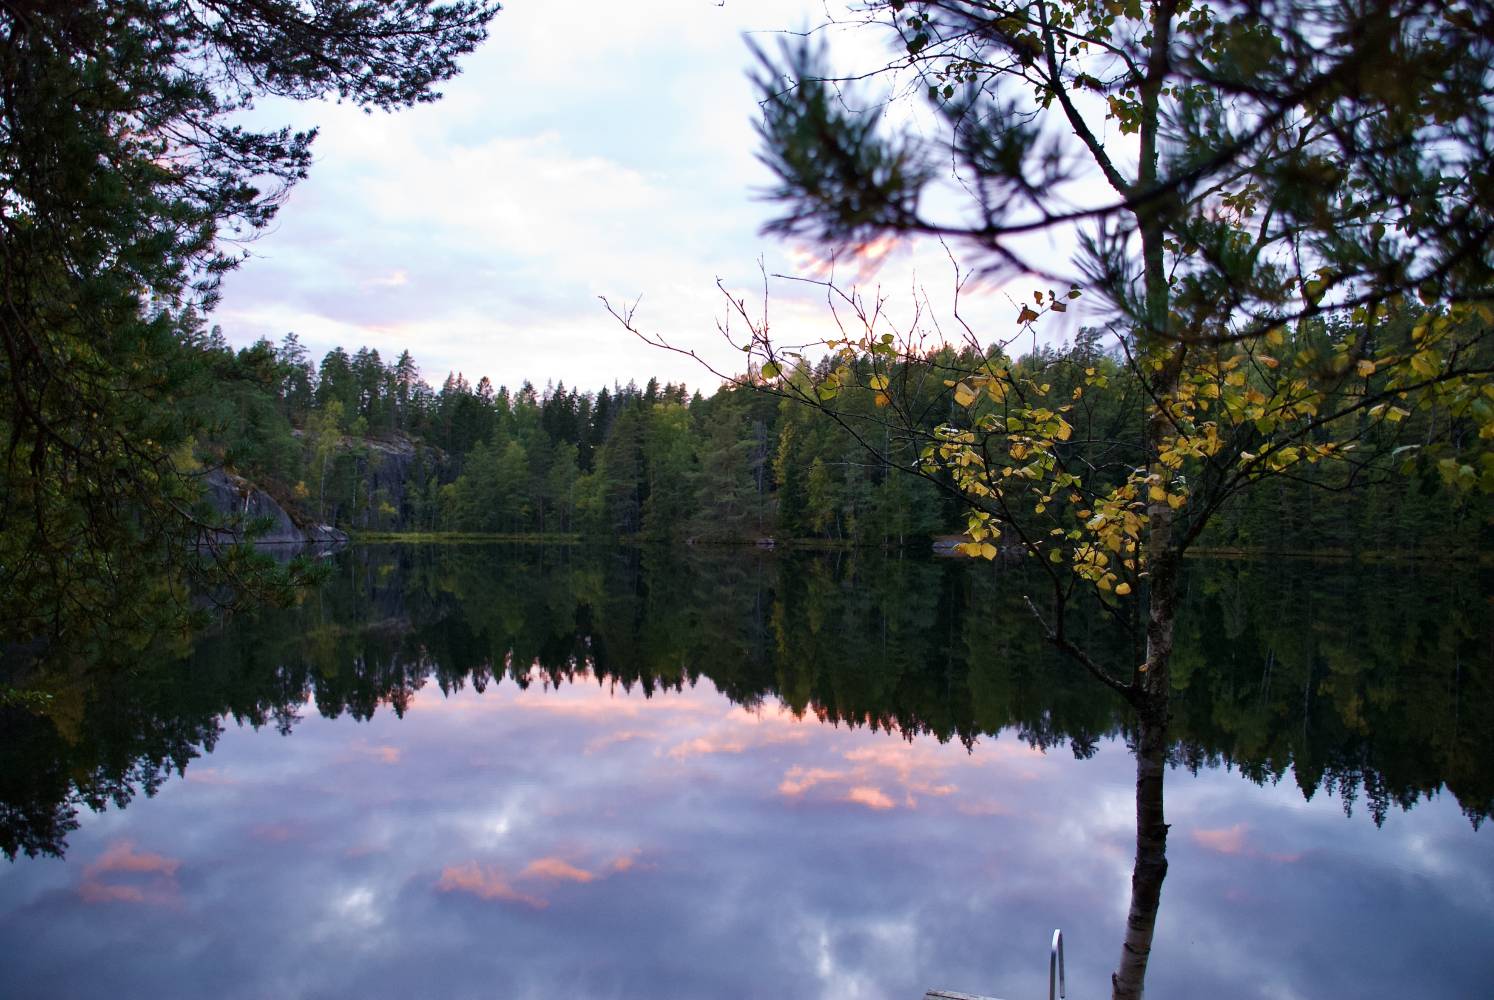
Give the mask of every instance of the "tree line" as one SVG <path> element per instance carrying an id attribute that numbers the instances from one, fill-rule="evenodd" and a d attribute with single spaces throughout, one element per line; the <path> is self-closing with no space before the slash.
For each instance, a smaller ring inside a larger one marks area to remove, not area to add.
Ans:
<path id="1" fill-rule="evenodd" d="M 668 542 L 773 540 L 926 548 L 930 537 L 964 531 L 967 513 L 946 469 L 930 468 L 919 457 L 960 407 L 948 384 L 996 362 L 1043 387 L 1050 398 L 1077 400 L 1068 417 L 1078 429 L 1065 449 L 1070 462 L 1097 470 L 1092 482 L 1123 477 L 1129 467 L 1115 445 L 1141 419 L 1145 389 L 1124 360 L 1102 350 L 1086 330 L 1071 343 L 1010 358 L 998 349 L 938 347 L 865 372 L 853 372 L 834 396 L 807 407 L 782 388 L 822 386 L 840 362 L 827 358 L 766 380 L 758 370 L 721 385 L 709 396 L 657 379 L 584 391 L 562 380 L 539 389 L 527 381 L 515 389 L 451 372 L 435 390 L 407 349 L 387 363 L 375 348 L 333 349 L 316 362 L 295 334 L 234 351 L 216 329 L 204 337 L 209 413 L 198 461 L 229 466 L 265 489 L 298 517 L 358 531 L 576 534 Z M 1488 548 L 1491 535 L 1487 495 L 1458 481 L 1461 464 L 1415 442 L 1478 433 L 1466 418 L 1432 409 L 1377 429 L 1379 454 L 1402 450 L 1395 478 L 1359 471 L 1339 484 L 1289 476 L 1235 499 L 1217 517 L 1203 544 L 1255 550 L 1450 551 Z M 1030 515 L 1041 514 L 1042 495 L 1008 497 Z M 896 415 L 883 388 L 897 383 Z"/>

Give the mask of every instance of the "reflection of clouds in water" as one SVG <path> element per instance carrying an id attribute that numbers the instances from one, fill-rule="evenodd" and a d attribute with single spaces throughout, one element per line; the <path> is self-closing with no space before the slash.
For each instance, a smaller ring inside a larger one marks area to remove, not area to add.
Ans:
<path id="1" fill-rule="evenodd" d="M 1244 854 L 1246 825 L 1238 823 L 1228 828 L 1211 830 L 1205 829 L 1196 829 L 1191 832 L 1192 841 L 1205 848 L 1223 854 Z"/>
<path id="2" fill-rule="evenodd" d="M 363 928 L 373 927 L 383 922 L 384 916 L 382 909 L 377 905 L 377 896 L 375 891 L 368 887 L 357 887 L 342 894 L 333 901 L 332 908 L 337 921 Z"/>
<path id="3" fill-rule="evenodd" d="M 597 877 L 594 873 L 577 867 L 560 858 L 548 857 L 530 862 L 519 875 L 523 877 L 587 883 L 594 881 Z"/>
<path id="4" fill-rule="evenodd" d="M 858 786 L 850 789 L 846 795 L 846 801 L 862 805 L 874 810 L 885 810 L 895 808 L 895 803 L 883 792 L 877 788 L 865 786 Z"/>
<path id="5" fill-rule="evenodd" d="M 1213 829 L 1194 829 L 1189 833 L 1193 842 L 1204 849 L 1224 855 L 1237 855 L 1285 863 L 1295 863 L 1301 859 L 1301 853 L 1285 853 L 1264 851 L 1249 841 L 1250 827 L 1243 823 L 1237 823 L 1227 828 Z"/>
<path id="6" fill-rule="evenodd" d="M 778 787 L 781 795 L 791 798 L 799 797 L 808 790 L 822 783 L 844 781 L 847 776 L 845 772 L 820 768 L 806 768 L 801 765 L 794 765 L 787 772 Z"/>
<path id="7" fill-rule="evenodd" d="M 500 869 L 492 866 L 484 866 L 474 861 L 444 868 L 435 888 L 443 892 L 457 892 L 466 893 L 487 901 L 502 901 L 513 902 L 539 909 L 547 907 L 549 902 L 541 897 L 522 892 L 514 887 Z"/>
<path id="8" fill-rule="evenodd" d="M 1122 745 L 1108 741 L 1090 762 L 1043 754 L 1008 736 L 965 747 L 801 719 L 774 705 L 744 711 L 703 685 L 681 691 L 614 693 L 588 681 L 548 692 L 507 684 L 443 697 L 431 686 L 402 721 L 386 713 L 367 723 L 309 715 L 292 738 L 229 728 L 214 754 L 211 783 L 188 781 L 84 824 L 73 844 L 90 886 L 46 882 L 67 868 L 17 865 L 0 886 L 0 944 L 28 970 L 98 968 L 83 957 L 185 933 L 244 987 L 239 996 L 262 996 L 278 985 L 262 956 L 273 953 L 297 970 L 282 995 L 418 996 L 437 980 L 449 996 L 909 996 L 938 984 L 1005 996 L 1041 993 L 1045 934 L 1062 925 L 1069 939 L 1069 978 L 1103 990 L 1121 937 L 1133 849 L 1132 761 Z M 1257 788 L 1226 772 L 1169 773 L 1169 819 L 1176 827 L 1150 986 L 1157 995 L 1222 992 L 1292 927 L 1331 927 L 1346 908 L 1356 913 L 1353 949 L 1395 933 L 1393 912 L 1358 899 L 1398 893 L 1280 863 L 1288 855 L 1352 849 L 1371 859 L 1402 848 L 1365 824 L 1346 824 L 1334 801 L 1313 802 L 1307 824 L 1279 834 L 1275 819 L 1295 788 Z M 151 963 L 122 963 L 117 981 L 55 980 L 70 995 L 198 996 L 210 991 L 190 955 L 155 951 Z M 1479 846 L 1454 806 L 1435 801 L 1393 821 L 1418 830 L 1428 856 L 1458 858 Z M 1438 900 L 1462 899 L 1472 861 L 1465 857 L 1444 876 L 1429 864 L 1415 879 L 1419 913 Z M 1290 957 L 1274 952 L 1272 982 L 1284 996 L 1315 980 Z M 327 953 L 361 956 L 355 967 L 328 968 Z M 1406 986 L 1405 977 L 1379 968 L 1377 982 Z M 19 918 L 32 947 L 13 948 Z M 1435 920 L 1418 937 L 1449 932 Z"/>
<path id="9" fill-rule="evenodd" d="M 737 754 L 777 744 L 800 744 L 807 741 L 809 728 L 817 725 L 795 716 L 786 709 L 753 711 L 737 708 L 700 725 L 690 727 L 692 731 L 705 730 L 701 734 L 674 743 L 667 752 L 668 757 L 675 760 L 714 754 Z"/>
<path id="10" fill-rule="evenodd" d="M 598 736 L 587 743 L 584 752 L 588 755 L 600 752 L 610 747 L 618 744 L 640 740 L 650 740 L 654 738 L 653 734 L 645 732 L 630 730 L 623 730 Z"/>
<path id="11" fill-rule="evenodd" d="M 636 852 L 611 858 L 593 871 L 560 857 L 550 856 L 535 859 L 523 866 L 516 876 L 509 878 L 503 865 L 470 861 L 443 867 L 435 888 L 444 893 L 464 893 L 486 901 L 512 902 L 535 909 L 546 909 L 552 901 L 539 893 L 538 885 L 563 883 L 585 886 L 611 877 L 652 866 L 639 866 Z"/>
<path id="12" fill-rule="evenodd" d="M 151 852 L 136 851 L 133 841 L 123 840 L 112 843 L 98 858 L 83 869 L 77 891 L 80 898 L 86 903 L 122 902 L 161 905 L 176 905 L 180 899 L 180 887 L 176 876 L 182 861 Z"/>
<path id="13" fill-rule="evenodd" d="M 372 745 L 362 739 L 349 744 L 349 753 L 348 760 L 359 759 L 370 760 L 385 764 L 392 765 L 400 763 L 402 752 L 401 748 L 391 745 Z"/>

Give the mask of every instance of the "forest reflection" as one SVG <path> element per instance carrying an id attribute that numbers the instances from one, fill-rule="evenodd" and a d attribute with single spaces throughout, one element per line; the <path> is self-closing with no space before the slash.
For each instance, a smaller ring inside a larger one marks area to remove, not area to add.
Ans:
<path id="1" fill-rule="evenodd" d="M 304 712 L 367 719 L 384 710 L 401 715 L 419 690 L 597 684 L 650 693 L 709 682 L 742 706 L 776 704 L 824 722 L 965 743 L 998 736 L 1087 759 L 1108 738 L 1134 739 L 1134 722 L 1123 703 L 1045 645 L 1022 602 L 1027 580 L 1020 568 L 855 553 L 773 554 L 735 550 L 611 550 L 473 545 L 359 548 L 340 556 L 332 579 L 297 608 L 238 619 L 201 639 L 187 659 L 140 663 L 128 671 L 79 670 L 33 682 L 51 695 L 44 710 L 0 707 L 0 848 L 8 855 L 62 854 L 83 809 L 99 810 L 150 794 L 212 750 L 227 720 L 292 733 Z M 1488 569 L 1442 570 L 1246 561 L 1198 561 L 1190 564 L 1175 658 L 1170 763 L 1190 769 L 1229 767 L 1255 783 L 1292 780 L 1305 796 L 1337 794 L 1347 813 L 1365 809 L 1376 822 L 1446 788 L 1476 828 L 1494 809 L 1494 771 L 1482 742 L 1494 721 Z M 1124 625 L 1097 614 L 1072 626 L 1114 663 L 1134 655 Z"/>

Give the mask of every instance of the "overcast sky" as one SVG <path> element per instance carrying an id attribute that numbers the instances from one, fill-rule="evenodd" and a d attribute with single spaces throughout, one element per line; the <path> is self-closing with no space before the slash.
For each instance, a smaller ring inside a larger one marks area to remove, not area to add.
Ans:
<path id="1" fill-rule="evenodd" d="M 312 175 L 294 190 L 271 232 L 250 246 L 251 258 L 227 280 L 216 320 L 235 345 L 296 332 L 318 360 L 333 345 L 376 347 L 388 361 L 409 347 L 428 381 L 438 386 L 450 369 L 510 386 L 554 380 L 589 389 L 653 375 L 710 389 L 717 381 L 693 361 L 641 344 L 607 315 L 598 297 L 641 304 L 638 321 L 734 372 L 742 363 L 715 331 L 726 306 L 715 281 L 761 301 L 760 258 L 769 272 L 814 273 L 814 256 L 758 232 L 775 210 L 760 195 L 771 178 L 757 159 L 748 35 L 771 48 L 775 32 L 819 22 L 825 7 L 809 0 L 646 0 L 558 4 L 511 0 L 440 102 L 389 115 L 326 103 L 303 105 L 267 101 L 255 112 L 258 125 L 320 126 Z M 916 282 L 944 295 L 953 281 L 942 247 L 895 248 L 872 277 L 904 307 Z M 825 303 L 807 287 L 779 286 L 771 297 L 776 333 L 801 342 L 828 333 Z M 837 43 L 864 48 L 882 41 L 861 30 Z"/>

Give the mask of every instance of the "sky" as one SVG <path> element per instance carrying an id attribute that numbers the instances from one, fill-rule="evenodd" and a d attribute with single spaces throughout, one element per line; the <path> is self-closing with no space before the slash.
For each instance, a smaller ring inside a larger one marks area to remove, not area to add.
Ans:
<path id="1" fill-rule="evenodd" d="M 369 722 L 322 718 L 308 701 L 291 736 L 226 722 L 214 750 L 127 807 L 82 812 L 67 858 L 0 862 L 0 953 L 6 954 L 7 997 L 96 997 L 802 998 L 896 1000 L 936 987 L 1003 996 L 1043 996 L 1049 934 L 1062 926 L 1071 995 L 1101 996 L 1121 945 L 1134 841 L 1131 756 L 1122 740 L 1104 741 L 1093 760 L 1033 749 L 1011 732 L 964 746 L 797 718 L 778 705 L 734 706 L 709 683 L 645 697 L 586 679 L 557 688 L 498 682 L 483 693 L 422 688 L 402 718 L 382 707 Z M 1326 792 L 1307 802 L 1292 780 L 1258 786 L 1223 768 L 1168 772 L 1169 864 L 1148 986 L 1156 997 L 1405 997 L 1436 984 L 1446 996 L 1476 996 L 1491 972 L 1486 936 L 1494 882 L 1486 843 L 1447 794 L 1391 814 L 1382 830 Z"/>
<path id="2" fill-rule="evenodd" d="M 656 376 L 711 390 L 719 381 L 692 359 L 645 345 L 607 314 L 600 297 L 621 305 L 637 303 L 636 322 L 731 373 L 742 369 L 742 356 L 726 345 L 716 326 L 729 309 L 716 281 L 758 309 L 763 301 L 763 272 L 821 276 L 824 249 L 792 246 L 758 232 L 775 210 L 760 196 L 772 178 L 757 160 L 749 37 L 772 49 L 778 32 L 819 23 L 826 8 L 804 0 L 648 0 L 559 4 L 512 0 L 493 22 L 489 41 L 463 61 L 463 74 L 443 86 L 444 100 L 389 115 L 331 103 L 262 102 L 250 117 L 259 126 L 320 127 L 311 175 L 293 190 L 270 232 L 248 246 L 250 258 L 226 280 L 215 320 L 236 346 L 295 332 L 317 360 L 334 345 L 375 347 L 388 362 L 408 347 L 433 386 L 453 371 L 511 386 L 561 380 L 584 389 Z M 944 304 L 955 278 L 943 246 L 880 246 L 879 266 L 856 271 L 907 316 L 917 288 Z M 773 331 L 787 341 L 805 342 L 831 335 L 823 292 L 801 283 L 775 282 L 768 300 Z M 884 40 L 862 29 L 833 36 L 837 50 L 863 56 Z M 1011 307 L 988 296 L 973 307 L 977 323 Z"/>

